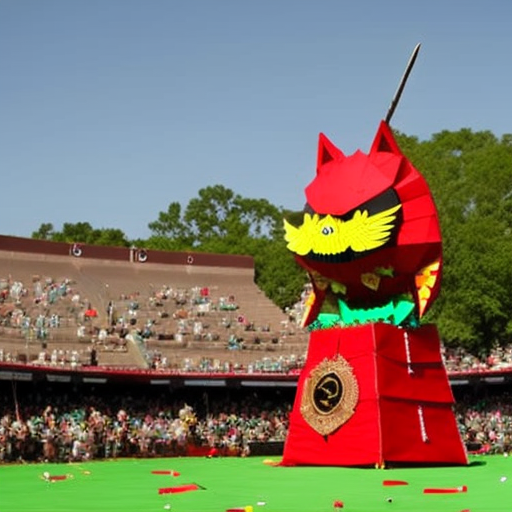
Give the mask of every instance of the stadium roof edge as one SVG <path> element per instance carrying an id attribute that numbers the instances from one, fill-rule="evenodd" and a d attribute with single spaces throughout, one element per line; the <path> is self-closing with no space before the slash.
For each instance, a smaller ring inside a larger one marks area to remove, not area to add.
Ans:
<path id="1" fill-rule="evenodd" d="M 122 247 L 97 246 L 78 243 L 73 244 L 62 242 L 55 242 L 10 236 L 0 235 L 0 251 L 15 253 L 24 253 L 36 256 L 55 256 L 113 261 L 147 265 L 153 264 L 198 266 L 249 269 L 254 269 L 254 257 L 246 255 L 217 254 L 196 252 L 178 252 L 149 250 L 134 247 L 128 248 Z"/>

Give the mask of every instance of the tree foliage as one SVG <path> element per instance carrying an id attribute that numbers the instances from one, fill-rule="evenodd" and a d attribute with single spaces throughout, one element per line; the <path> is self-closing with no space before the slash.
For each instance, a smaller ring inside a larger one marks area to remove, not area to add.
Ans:
<path id="1" fill-rule="evenodd" d="M 114 228 L 109 228 L 95 229 L 87 222 L 80 222 L 78 223 L 64 223 L 61 231 L 55 231 L 53 224 L 49 223 L 42 223 L 38 230 L 32 233 L 32 238 L 57 242 L 76 243 L 82 243 L 91 245 L 128 247 L 130 244 L 122 230 Z"/>
<path id="2" fill-rule="evenodd" d="M 190 249 L 193 245 L 193 238 L 182 218 L 181 205 L 176 202 L 172 202 L 169 206 L 166 212 L 160 212 L 156 221 L 150 223 L 148 226 L 152 234 L 145 246 L 152 249 L 162 250 L 177 251 L 186 249 Z"/>
<path id="3" fill-rule="evenodd" d="M 443 254 L 444 266 L 442 290 L 429 318 L 437 323 L 444 341 L 449 345 L 462 345 L 473 352 L 485 354 L 495 345 L 510 343 L 512 331 L 512 145 L 511 136 L 504 136 L 500 141 L 488 131 L 474 133 L 467 128 L 456 132 L 444 131 L 434 135 L 430 141 L 420 142 L 414 138 L 399 135 L 398 142 L 402 149 L 427 179 L 438 209 L 443 236 Z"/>

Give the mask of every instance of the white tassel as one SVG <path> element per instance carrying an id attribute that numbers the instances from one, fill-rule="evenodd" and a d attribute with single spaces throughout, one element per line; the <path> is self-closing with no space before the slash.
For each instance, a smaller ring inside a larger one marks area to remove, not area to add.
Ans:
<path id="1" fill-rule="evenodd" d="M 412 364 L 410 352 L 409 341 L 408 335 L 407 331 L 404 330 L 404 340 L 406 355 L 407 367 L 407 371 L 409 375 L 411 375 L 415 372 L 412 368 Z"/>
<path id="2" fill-rule="evenodd" d="M 418 406 L 418 414 L 420 426 L 421 434 L 422 441 L 425 443 L 429 442 L 429 439 L 426 430 L 424 417 L 423 410 L 422 406 Z"/>

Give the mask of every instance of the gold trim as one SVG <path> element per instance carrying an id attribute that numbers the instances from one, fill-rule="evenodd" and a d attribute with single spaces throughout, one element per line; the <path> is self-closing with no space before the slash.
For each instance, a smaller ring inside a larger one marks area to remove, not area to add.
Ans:
<path id="1" fill-rule="evenodd" d="M 333 360 L 325 359 L 312 370 L 305 383 L 302 397 L 300 410 L 304 419 L 315 431 L 324 436 L 331 434 L 350 419 L 355 411 L 359 396 L 358 384 L 350 365 L 341 355 L 337 355 Z"/>

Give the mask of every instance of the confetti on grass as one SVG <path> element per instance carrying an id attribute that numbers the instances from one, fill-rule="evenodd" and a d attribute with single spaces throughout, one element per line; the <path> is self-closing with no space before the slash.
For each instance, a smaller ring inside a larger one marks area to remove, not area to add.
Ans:
<path id="1" fill-rule="evenodd" d="M 383 483 L 384 486 L 393 486 L 408 485 L 408 482 L 401 480 L 384 480 Z"/>
<path id="2" fill-rule="evenodd" d="M 462 486 L 449 488 L 425 488 L 423 492 L 426 494 L 440 494 L 459 493 L 463 493 L 467 492 L 467 486 L 466 485 Z"/>
<path id="3" fill-rule="evenodd" d="M 196 484 L 186 484 L 184 485 L 171 487 L 161 488 L 158 489 L 159 494 L 171 494 L 191 491 L 195 490 L 204 489 L 204 487 L 202 487 Z"/>

